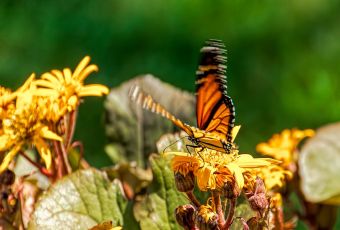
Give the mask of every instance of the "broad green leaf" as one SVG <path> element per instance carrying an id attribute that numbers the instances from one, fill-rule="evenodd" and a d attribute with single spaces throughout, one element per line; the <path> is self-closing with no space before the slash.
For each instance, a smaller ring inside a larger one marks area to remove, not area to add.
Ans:
<path id="1" fill-rule="evenodd" d="M 35 210 L 32 216 L 28 229 L 52 229 L 56 230 L 61 229 L 65 230 L 70 229 L 88 229 L 96 225 L 105 221 L 112 221 L 114 227 L 123 225 L 123 214 L 125 207 L 125 203 L 121 196 L 119 188 L 115 183 L 111 183 L 107 178 L 106 174 L 94 169 L 88 169 L 86 170 L 80 170 L 60 180 L 50 187 L 41 197 L 36 205 Z"/>
<path id="2" fill-rule="evenodd" d="M 144 168 L 147 164 L 147 160 L 150 153 L 157 152 L 155 142 L 165 133 L 174 132 L 174 125 L 169 121 L 161 116 L 145 110 L 141 106 L 130 100 L 128 93 L 131 87 L 135 85 L 139 85 L 144 90 L 149 93 L 160 103 L 167 109 L 176 116 L 186 122 L 194 121 L 194 99 L 193 95 L 178 89 L 168 84 L 162 82 L 151 75 L 144 75 L 133 79 L 124 83 L 120 86 L 112 89 L 105 102 L 106 114 L 106 133 L 110 141 L 106 151 L 114 163 L 125 161 L 136 161 L 139 166 Z"/>
<path id="3" fill-rule="evenodd" d="M 184 194 L 177 191 L 175 185 L 173 173 L 170 167 L 170 162 L 169 160 L 158 155 L 152 155 L 150 158 L 151 167 L 153 171 L 154 179 L 147 194 L 142 201 L 136 203 L 134 207 L 134 216 L 139 223 L 142 230 L 153 230 L 182 229 L 176 222 L 174 214 L 175 209 L 177 206 L 189 203 Z"/>
<path id="4" fill-rule="evenodd" d="M 301 184 L 302 190 L 307 200 L 311 202 L 315 202 L 340 205 L 340 185 L 339 181 L 340 159 L 340 144 L 339 140 L 340 134 L 340 123 L 330 125 L 325 126 L 317 130 L 316 135 L 308 140 L 302 147 L 299 156 L 299 172 L 301 179 Z"/>

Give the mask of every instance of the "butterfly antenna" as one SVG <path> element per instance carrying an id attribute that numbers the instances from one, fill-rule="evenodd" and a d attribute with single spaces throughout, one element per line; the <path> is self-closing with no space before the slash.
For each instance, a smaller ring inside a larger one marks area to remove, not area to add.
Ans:
<path id="1" fill-rule="evenodd" d="M 135 85 L 130 88 L 130 90 L 129 95 L 132 101 L 133 101 L 137 104 L 142 105 L 143 108 L 152 112 L 160 115 L 172 121 L 173 120 L 177 120 L 177 118 L 166 110 L 166 109 L 152 98 L 152 96 L 143 91 L 139 86 Z"/>
<path id="2" fill-rule="evenodd" d="M 172 146 L 178 142 L 184 139 L 184 138 L 188 138 L 190 136 L 186 136 L 182 137 L 178 139 L 174 142 L 169 145 L 165 148 L 163 149 L 162 153 L 164 154 L 166 149 Z M 189 151 L 188 153 L 190 153 Z"/>
<path id="3" fill-rule="evenodd" d="M 135 85 L 131 87 L 129 94 L 130 99 L 133 101 L 137 104 L 142 105 L 143 108 L 152 112 L 160 115 L 168 119 L 174 123 L 177 126 L 183 130 L 187 133 L 191 132 L 190 128 L 184 123 L 169 112 L 160 104 L 153 99 L 152 96 L 143 91 L 139 86 Z"/>

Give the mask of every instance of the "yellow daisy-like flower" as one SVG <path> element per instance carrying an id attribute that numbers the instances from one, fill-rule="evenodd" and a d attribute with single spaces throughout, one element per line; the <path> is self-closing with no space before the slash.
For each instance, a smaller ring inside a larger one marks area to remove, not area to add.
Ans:
<path id="1" fill-rule="evenodd" d="M 34 73 L 33 75 L 32 73 L 30 76 L 20 88 L 14 92 L 11 91 L 11 90 L 4 87 L 0 86 L 0 119 L 3 119 L 6 115 L 6 111 L 8 108 L 9 107 L 13 107 L 14 103 L 14 101 L 18 95 L 27 89 L 31 84 L 35 77 Z"/>
<path id="2" fill-rule="evenodd" d="M 259 159 L 254 158 L 250 155 L 246 154 L 239 155 L 235 154 L 227 154 L 208 149 L 203 149 L 203 150 L 194 154 L 190 155 L 187 153 L 172 152 L 167 154 L 174 154 L 175 156 L 172 161 L 172 168 L 175 173 L 179 172 L 184 175 L 192 171 L 196 178 L 197 184 L 201 191 L 213 190 L 218 189 L 222 189 L 225 183 L 229 182 L 236 183 L 239 189 L 243 189 L 244 183 L 243 173 L 252 168 L 262 167 L 270 165 L 272 161 L 269 159 Z"/>
<path id="3" fill-rule="evenodd" d="M 35 96 L 28 90 L 17 96 L 16 105 L 8 112 L 6 117 L 2 121 L 2 132 L 0 136 L 0 153 L 5 154 L 0 166 L 0 173 L 4 171 L 15 156 L 24 146 L 26 144 L 35 146 L 45 163 L 47 168 L 50 168 L 52 160 L 51 152 L 48 145 L 45 140 L 46 139 L 62 141 L 61 137 L 60 137 L 49 129 L 47 125 L 40 121 L 40 111 L 36 107 L 34 102 Z"/>
<path id="4" fill-rule="evenodd" d="M 281 188 L 285 185 L 287 181 L 292 179 L 293 175 L 291 171 L 286 170 L 280 166 L 276 165 L 271 165 L 271 166 L 259 169 L 257 175 L 261 178 L 262 178 L 265 184 L 265 186 L 267 190 L 273 190 Z"/>
<path id="5" fill-rule="evenodd" d="M 185 156 L 177 155 L 179 156 L 175 156 L 172 160 L 172 168 L 174 172 L 178 172 L 185 176 L 190 172 L 193 172 L 194 165 L 200 164 L 199 163 L 196 159 L 189 155 L 183 155 Z"/>
<path id="6" fill-rule="evenodd" d="M 270 156 L 278 160 L 283 161 L 283 165 L 286 166 L 291 163 L 296 161 L 296 157 L 295 152 L 296 148 L 300 142 L 302 140 L 307 137 L 311 137 L 315 134 L 314 130 L 309 129 L 303 130 L 294 129 L 288 130 L 290 129 L 285 129 L 279 134 L 274 134 L 268 142 L 261 143 L 257 145 L 256 150 L 260 153 L 264 155 Z"/>
<path id="7" fill-rule="evenodd" d="M 205 223 L 209 223 L 211 221 L 215 221 L 216 217 L 216 214 L 213 209 L 210 205 L 201 205 L 198 210 L 197 212 L 197 216 L 198 216 L 202 217 Z"/>
<path id="8" fill-rule="evenodd" d="M 88 65 L 90 61 L 90 57 L 86 56 L 77 66 L 73 73 L 69 68 L 62 69 L 64 71 L 56 70 L 52 70 L 51 72 L 45 73 L 40 77 L 42 78 L 33 82 L 37 86 L 37 90 L 35 91 L 35 95 L 42 96 L 47 96 L 48 100 L 40 103 L 47 105 L 51 112 L 50 118 L 55 121 L 56 121 L 67 112 L 74 111 L 79 104 L 80 98 L 87 96 L 102 96 L 108 94 L 109 90 L 106 86 L 98 84 L 94 84 L 84 85 L 84 81 L 93 71 L 98 71 L 98 67 L 94 64 Z"/>

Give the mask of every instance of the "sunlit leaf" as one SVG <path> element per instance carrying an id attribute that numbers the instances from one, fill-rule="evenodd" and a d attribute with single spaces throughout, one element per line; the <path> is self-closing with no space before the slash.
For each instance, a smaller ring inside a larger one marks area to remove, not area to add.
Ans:
<path id="1" fill-rule="evenodd" d="M 173 173 L 170 168 L 170 164 L 168 160 L 157 155 L 152 155 L 150 158 L 151 165 L 154 175 L 154 179 L 148 191 L 148 195 L 145 196 L 144 199 L 136 203 L 134 207 L 134 215 L 136 219 L 139 223 L 141 229 L 145 230 L 154 229 L 164 230 L 171 229 L 182 229 L 177 225 L 174 214 L 174 211 L 177 206 L 189 203 L 185 196 L 181 193 L 176 190 L 175 186 Z"/>
<path id="2" fill-rule="evenodd" d="M 105 221 L 112 221 L 114 226 L 119 226 L 123 225 L 123 214 L 125 207 L 125 203 L 122 197 L 119 189 L 117 185 L 109 182 L 105 174 L 94 169 L 87 169 L 78 171 L 62 179 L 50 187 L 45 194 L 41 197 L 36 205 L 32 218 L 29 224 L 29 229 L 87 229 Z"/>

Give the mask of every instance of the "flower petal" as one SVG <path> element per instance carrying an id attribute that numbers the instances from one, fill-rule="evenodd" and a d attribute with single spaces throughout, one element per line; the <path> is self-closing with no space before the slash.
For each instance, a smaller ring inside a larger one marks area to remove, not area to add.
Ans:
<path id="1" fill-rule="evenodd" d="M 48 146 L 42 138 L 36 138 L 33 143 L 36 147 L 36 148 L 39 153 L 41 157 L 45 163 L 47 169 L 51 169 L 50 168 L 52 164 L 52 155 L 50 150 Z"/>
<path id="2" fill-rule="evenodd" d="M 78 79 L 79 74 L 81 73 L 83 69 L 87 66 L 90 61 L 90 57 L 89 56 L 85 56 L 80 62 L 73 73 L 72 78 L 74 79 Z"/>
<path id="3" fill-rule="evenodd" d="M 44 126 L 40 131 L 40 136 L 47 139 L 56 140 L 62 142 L 62 138 L 53 132 L 49 130 L 47 126 Z"/>
<path id="4" fill-rule="evenodd" d="M 55 69 L 50 72 L 57 78 L 60 83 L 58 84 L 65 84 L 65 80 L 63 74 L 60 70 Z"/>
<path id="5" fill-rule="evenodd" d="M 0 173 L 2 173 L 6 168 L 7 170 L 7 168 L 9 164 L 18 152 L 20 149 L 22 145 L 21 143 L 17 145 L 8 152 L 2 161 L 0 167 Z"/>
<path id="6" fill-rule="evenodd" d="M 105 95 L 109 93 L 109 91 L 108 87 L 105 86 L 100 84 L 91 84 L 83 87 L 82 88 L 79 93 L 80 98 L 81 97 L 88 96 L 100 96 Z"/>
<path id="7" fill-rule="evenodd" d="M 49 81 L 55 85 L 56 85 L 56 86 L 61 84 L 61 82 L 59 82 L 57 77 L 52 74 L 48 72 L 46 73 L 44 73 L 41 77 L 41 79 L 45 79 Z"/>
<path id="8" fill-rule="evenodd" d="M 239 189 L 242 189 L 244 185 L 244 181 L 243 172 L 244 170 L 239 167 L 240 166 L 234 163 L 229 163 L 227 166 L 228 169 L 233 173 L 234 177 Z"/>
<path id="9" fill-rule="evenodd" d="M 89 74 L 95 71 L 96 73 L 98 70 L 98 69 L 97 65 L 91 64 L 93 65 L 91 65 L 87 67 L 82 71 L 80 72 L 79 76 L 75 75 L 73 76 L 76 77 L 77 80 L 81 82 L 85 80 Z"/>
<path id="10" fill-rule="evenodd" d="M 68 84 L 72 81 L 72 73 L 70 69 L 69 68 L 65 68 L 63 71 L 65 80 L 65 83 Z"/>

